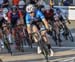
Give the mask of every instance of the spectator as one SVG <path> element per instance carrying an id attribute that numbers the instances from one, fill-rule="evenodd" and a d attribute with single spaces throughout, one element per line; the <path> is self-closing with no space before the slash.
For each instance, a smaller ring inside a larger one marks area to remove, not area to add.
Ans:
<path id="1" fill-rule="evenodd" d="M 37 2 L 37 0 L 30 0 L 30 4 L 34 4 L 34 6 Z"/>
<path id="2" fill-rule="evenodd" d="M 3 0 L 3 8 L 8 8 L 9 4 L 9 1 L 7 0 Z"/>
<path id="3" fill-rule="evenodd" d="M 63 5 L 65 6 L 69 6 L 70 4 L 68 0 L 64 0 Z"/>
<path id="4" fill-rule="evenodd" d="M 0 8 L 3 3 L 3 0 L 0 0 Z"/>
<path id="5" fill-rule="evenodd" d="M 50 0 L 50 7 L 53 8 L 54 4 L 54 0 Z"/>
<path id="6" fill-rule="evenodd" d="M 20 0 L 18 6 L 19 4 L 19 9 L 23 9 L 25 5 L 25 4 L 24 0 Z"/>
<path id="7" fill-rule="evenodd" d="M 17 6 L 19 4 L 19 0 L 12 0 L 13 5 Z"/>
<path id="8" fill-rule="evenodd" d="M 38 0 L 37 5 L 46 5 L 45 1 L 43 0 Z"/>

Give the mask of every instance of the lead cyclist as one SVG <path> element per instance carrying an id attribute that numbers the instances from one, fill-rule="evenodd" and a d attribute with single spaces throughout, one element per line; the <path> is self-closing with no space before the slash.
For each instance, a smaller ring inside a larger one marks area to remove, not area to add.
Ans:
<path id="1" fill-rule="evenodd" d="M 48 23 L 41 11 L 35 8 L 35 6 L 31 4 L 28 4 L 26 7 L 26 19 L 25 17 L 26 21 L 26 22 L 28 34 L 31 34 L 33 32 L 31 31 L 36 32 L 40 31 L 39 30 L 39 29 L 36 24 L 35 21 L 35 19 L 39 19 L 40 18 L 44 25 L 45 25 L 46 29 L 49 29 Z M 48 49 L 49 49 L 51 54 L 49 55 L 52 56 L 53 56 L 53 49 L 52 51 L 50 43 L 48 43 L 48 40 L 46 36 L 43 38 L 45 42 L 47 45 Z M 41 52 L 39 45 L 38 47 L 37 51 L 38 49 L 38 54 L 42 53 Z M 34 23 L 33 27 L 31 27 L 31 22 L 35 22 Z M 46 31 L 45 31 L 41 33 L 43 34 L 41 35 L 45 35 Z M 37 42 L 39 41 L 34 38 L 35 42 Z M 41 20 L 39 20 L 39 21 L 40 21 Z M 32 28 L 32 31 L 31 30 Z"/>

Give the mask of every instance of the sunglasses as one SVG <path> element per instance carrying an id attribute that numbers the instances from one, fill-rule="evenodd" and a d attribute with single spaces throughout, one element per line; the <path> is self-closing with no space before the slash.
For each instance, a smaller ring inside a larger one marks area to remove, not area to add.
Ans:
<path id="1" fill-rule="evenodd" d="M 31 14 L 35 12 L 33 12 L 28 13 Z"/>

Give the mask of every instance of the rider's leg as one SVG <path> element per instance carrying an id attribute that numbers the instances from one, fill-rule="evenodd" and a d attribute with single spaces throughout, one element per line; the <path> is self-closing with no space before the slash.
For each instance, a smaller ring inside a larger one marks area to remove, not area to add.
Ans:
<path id="1" fill-rule="evenodd" d="M 38 32 L 38 28 L 34 25 L 32 28 L 33 33 L 34 32 Z M 40 41 L 37 39 L 38 35 L 36 34 L 35 33 L 34 40 L 36 42 Z M 37 48 L 37 53 L 40 54 L 41 52 L 41 50 L 39 46 Z"/>
<path id="2" fill-rule="evenodd" d="M 54 22 L 54 29 L 56 32 L 56 37 L 58 40 L 59 30 L 59 23 L 58 22 Z"/>
<path id="3" fill-rule="evenodd" d="M 2 38 L 2 32 L 0 28 L 0 40 L 1 48 L 4 48 L 4 44 Z"/>
<path id="4" fill-rule="evenodd" d="M 12 38 L 11 40 L 12 36 L 9 28 L 6 28 L 6 32 L 7 36 L 8 39 L 10 44 L 12 44 Z"/>
<path id="5" fill-rule="evenodd" d="M 49 40 L 48 42 L 48 38 L 46 32 L 47 31 L 42 31 L 41 34 L 42 35 L 45 42 L 46 43 L 48 48 L 50 52 L 50 56 L 53 56 L 53 51 L 51 47 Z"/>
<path id="6" fill-rule="evenodd" d="M 60 47 L 61 46 L 61 42 L 62 42 L 60 35 L 60 25 L 59 21 L 56 21 L 54 24 L 54 28 L 56 32 L 56 35 L 57 43 Z"/>
<path id="7" fill-rule="evenodd" d="M 4 44 L 2 39 L 0 38 L 1 49 L 5 48 L 4 47 Z"/>

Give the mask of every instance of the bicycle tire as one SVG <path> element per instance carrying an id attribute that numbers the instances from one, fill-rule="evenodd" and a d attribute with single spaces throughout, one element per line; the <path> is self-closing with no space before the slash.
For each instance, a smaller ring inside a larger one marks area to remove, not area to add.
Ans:
<path id="1" fill-rule="evenodd" d="M 34 36 L 31 37 L 35 38 L 33 37 L 35 36 L 37 38 L 35 39 L 38 39 L 38 45 L 40 46 L 42 53 L 45 57 L 46 61 L 49 62 L 48 60 L 49 50 L 46 43 L 44 42 L 42 37 L 40 31 L 36 33 L 33 33 L 33 34 Z M 36 36 L 34 34 L 37 34 L 37 36 Z"/>
<path id="2" fill-rule="evenodd" d="M 67 39 L 73 42 L 74 41 L 71 31 L 70 32 L 69 28 L 64 28 L 67 30 L 65 30 L 67 33 L 66 37 L 65 35 L 66 39 Z"/>
<path id="3" fill-rule="evenodd" d="M 71 31 L 69 29 L 69 35 L 68 36 L 71 41 L 74 42 L 74 41 Z"/>
<path id="4" fill-rule="evenodd" d="M 45 56 L 46 61 L 48 62 L 48 58 L 49 52 L 47 48 L 43 47 L 43 51 Z"/>
<path id="5" fill-rule="evenodd" d="M 68 34 L 65 36 L 65 38 L 67 41 L 68 39 L 73 42 L 74 42 L 73 36 L 69 28 L 64 25 L 64 29 L 63 27 L 64 31 L 65 32 Z"/>
<path id="6" fill-rule="evenodd" d="M 42 53 L 44 56 L 47 62 L 48 62 L 48 57 L 49 53 L 47 45 L 45 45 L 45 43 L 41 41 L 40 40 L 39 44 L 41 48 L 42 52 Z"/>
<path id="7" fill-rule="evenodd" d="M 6 39 L 5 40 L 4 44 L 6 48 L 8 50 L 8 54 L 9 52 L 12 56 L 12 53 L 9 41 Z"/>

